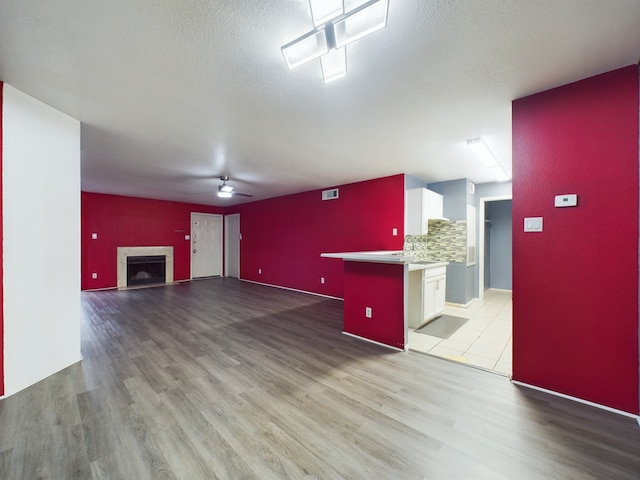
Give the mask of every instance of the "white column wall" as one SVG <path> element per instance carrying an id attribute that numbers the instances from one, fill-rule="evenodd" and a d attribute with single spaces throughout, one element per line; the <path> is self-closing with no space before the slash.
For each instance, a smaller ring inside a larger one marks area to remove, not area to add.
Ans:
<path id="1" fill-rule="evenodd" d="M 13 394 L 82 359 L 80 337 L 80 122 L 40 102 L 5 83 L 3 107 L 3 179 L 4 297 L 4 364 L 5 395 Z"/>

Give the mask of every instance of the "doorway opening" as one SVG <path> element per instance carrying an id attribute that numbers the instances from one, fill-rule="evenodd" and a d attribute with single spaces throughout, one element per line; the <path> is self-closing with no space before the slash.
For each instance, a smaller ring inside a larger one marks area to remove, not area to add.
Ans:
<path id="1" fill-rule="evenodd" d="M 481 198 L 478 210 L 478 247 L 477 251 L 478 283 L 479 288 L 478 297 L 467 306 L 455 306 L 447 303 L 443 314 L 468 320 L 446 339 L 409 330 L 409 341 L 410 349 L 491 371 L 509 377 L 512 372 L 512 293 L 511 289 L 512 269 L 511 263 L 512 233 L 511 196 L 506 196 Z"/>
<path id="2" fill-rule="evenodd" d="M 225 277 L 240 278 L 240 242 L 241 238 L 240 227 L 240 214 L 225 215 L 224 222 L 225 226 L 224 233 L 225 268 Z"/>
<path id="3" fill-rule="evenodd" d="M 479 245 L 478 280 L 479 299 L 482 300 L 486 290 L 490 288 L 511 291 L 512 287 L 512 197 L 510 196 L 484 197 L 480 199 L 479 210 L 479 227 L 478 231 Z"/>

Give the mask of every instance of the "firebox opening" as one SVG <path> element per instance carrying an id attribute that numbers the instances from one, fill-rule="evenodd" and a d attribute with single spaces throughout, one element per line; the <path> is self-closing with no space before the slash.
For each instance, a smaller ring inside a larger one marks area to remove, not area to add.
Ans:
<path id="1" fill-rule="evenodd" d="M 127 286 L 158 284 L 166 283 L 166 255 L 153 255 L 151 256 L 127 256 Z"/>

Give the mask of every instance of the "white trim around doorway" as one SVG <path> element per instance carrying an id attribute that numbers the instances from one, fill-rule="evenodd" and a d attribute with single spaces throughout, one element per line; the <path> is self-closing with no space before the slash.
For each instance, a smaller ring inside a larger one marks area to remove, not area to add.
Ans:
<path id="1" fill-rule="evenodd" d="M 500 201 L 505 200 L 512 200 L 512 195 L 502 195 L 500 196 L 495 196 L 481 197 L 479 200 L 478 225 L 478 248 L 476 257 L 478 261 L 478 296 L 479 300 L 483 300 L 484 296 L 485 284 L 484 280 L 485 258 L 484 249 L 485 251 L 485 206 L 486 202 Z"/>

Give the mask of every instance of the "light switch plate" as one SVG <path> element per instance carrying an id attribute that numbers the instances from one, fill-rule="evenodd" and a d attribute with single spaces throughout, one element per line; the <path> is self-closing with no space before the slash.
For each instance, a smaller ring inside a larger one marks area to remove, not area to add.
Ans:
<path id="1" fill-rule="evenodd" d="M 524 232 L 543 232 L 543 217 L 525 217 L 524 220 Z"/>
<path id="2" fill-rule="evenodd" d="M 91 236 L 92 239 L 94 240 L 98 238 L 98 234 L 96 233 L 92 233 Z"/>

